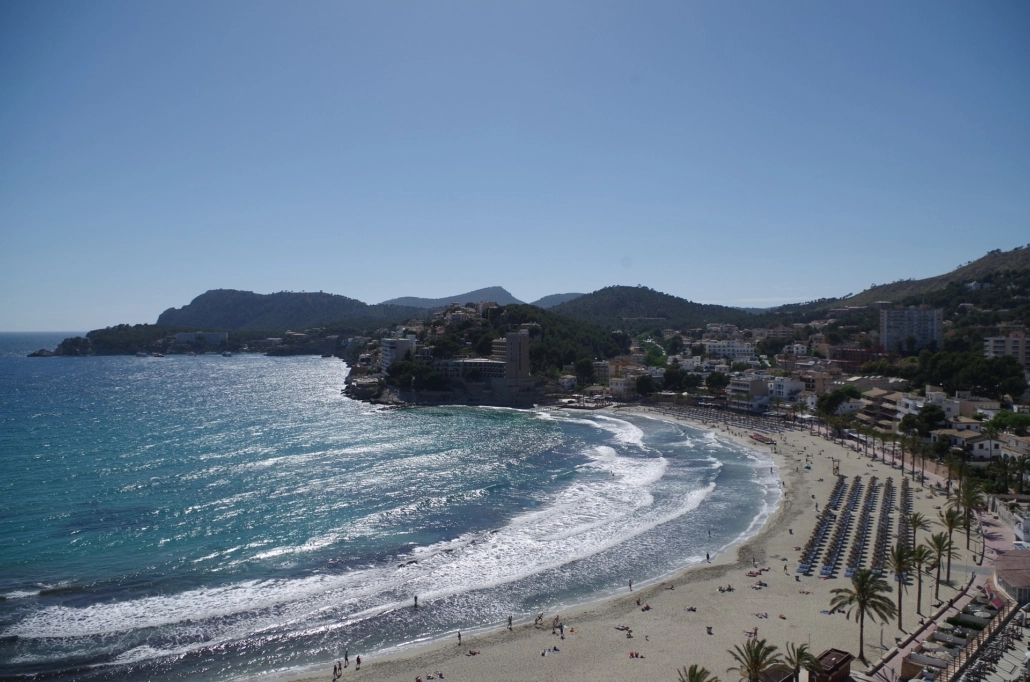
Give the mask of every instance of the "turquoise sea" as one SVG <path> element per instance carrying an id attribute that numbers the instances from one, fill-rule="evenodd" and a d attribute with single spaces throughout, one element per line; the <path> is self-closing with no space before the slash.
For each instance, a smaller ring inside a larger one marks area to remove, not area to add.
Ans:
<path id="1" fill-rule="evenodd" d="M 376 409 L 340 395 L 348 367 L 335 358 L 258 356 L 26 358 L 28 351 L 53 346 L 68 334 L 0 334 L 0 679 L 235 680 L 268 671 L 328 670 L 344 651 L 365 656 L 462 631 L 499 626 L 512 613 L 516 620 L 609 595 L 627 584 L 658 580 L 755 532 L 780 499 L 769 456 L 717 440 L 711 433 L 641 417 L 491 408 Z"/>

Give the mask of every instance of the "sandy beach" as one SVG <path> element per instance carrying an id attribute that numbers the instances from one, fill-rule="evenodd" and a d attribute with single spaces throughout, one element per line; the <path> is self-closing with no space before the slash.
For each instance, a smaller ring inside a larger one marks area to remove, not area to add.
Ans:
<path id="1" fill-rule="evenodd" d="M 797 574 L 799 550 L 809 538 L 817 521 L 816 503 L 821 510 L 835 486 L 831 457 L 839 460 L 840 473 L 850 482 L 857 475 L 901 483 L 901 469 L 884 463 L 807 431 L 791 431 L 776 435 L 777 446 L 758 445 L 742 429 L 696 422 L 634 408 L 628 411 L 715 431 L 719 438 L 736 440 L 747 447 L 771 452 L 784 484 L 780 505 L 755 536 L 703 565 L 690 567 L 668 580 L 602 601 L 582 605 L 559 613 L 566 630 L 564 640 L 550 631 L 554 613 L 547 613 L 540 625 L 516 622 L 511 632 L 503 625 L 488 633 L 465 634 L 459 647 L 456 637 L 411 648 L 386 657 L 350 650 L 351 665 L 344 670 L 343 679 L 407 682 L 443 671 L 446 680 L 561 680 L 576 681 L 677 680 L 677 668 L 698 663 L 724 679 L 737 679 L 725 669 L 733 664 L 726 649 L 746 641 L 746 632 L 758 629 L 758 636 L 782 648 L 786 642 L 809 643 L 816 654 L 831 646 L 858 653 L 858 624 L 841 614 L 826 614 L 833 589 L 851 585 L 840 566 L 831 580 Z M 905 632 L 898 629 L 895 621 L 882 626 L 867 620 L 865 636 L 866 658 L 873 663 L 883 652 L 880 642 L 889 647 L 917 625 L 915 581 L 903 599 Z M 934 520 L 945 500 L 913 480 L 913 509 Z M 952 582 L 957 586 L 965 582 L 971 562 L 963 548 L 962 557 L 953 561 Z M 923 576 L 922 612 L 931 613 L 933 576 Z M 321 672 L 291 678 L 297 680 L 332 680 L 331 665 Z M 946 601 L 957 591 L 942 583 L 939 596 Z M 360 671 L 355 670 L 354 659 L 359 653 L 364 660 Z M 956 532 L 955 545 L 965 548 L 965 537 Z M 753 564 L 768 570 L 752 578 Z M 812 455 L 812 469 L 804 469 L 806 455 Z M 626 626 L 633 631 L 630 638 L 616 626 Z M 759 579 L 768 585 L 759 589 L 751 588 Z M 898 523 L 892 515 L 892 541 Z M 555 646 L 561 652 L 540 655 Z M 857 661 L 853 669 L 862 671 L 865 666 Z M 919 531 L 919 543 L 929 533 Z M 733 592 L 718 591 L 731 584 Z M 931 533 L 942 529 L 934 522 Z M 638 651 L 642 658 L 628 656 Z"/>

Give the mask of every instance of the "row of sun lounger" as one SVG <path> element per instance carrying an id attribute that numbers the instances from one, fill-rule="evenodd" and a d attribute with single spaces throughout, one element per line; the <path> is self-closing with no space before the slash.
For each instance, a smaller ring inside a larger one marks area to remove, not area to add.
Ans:
<path id="1" fill-rule="evenodd" d="M 808 574 L 815 562 L 820 546 L 828 533 L 833 519 L 832 508 L 838 505 L 845 491 L 845 476 L 839 475 L 830 496 L 828 503 L 824 506 L 817 519 L 816 525 L 810 538 L 803 548 L 797 572 Z"/>
<path id="2" fill-rule="evenodd" d="M 900 512 L 898 522 L 898 540 L 907 546 L 911 546 L 911 538 L 912 534 L 909 520 L 909 516 L 912 507 L 911 492 L 908 479 L 902 477 L 901 481 L 900 506 L 899 504 Z"/>
<path id="3" fill-rule="evenodd" d="M 845 490 L 845 477 L 842 475 L 838 475 L 838 479 L 832 492 L 831 493 L 827 507 L 835 509 L 839 506 L 841 498 L 842 498 Z"/>
<path id="4" fill-rule="evenodd" d="M 872 512 L 875 505 L 875 493 L 877 489 L 877 476 L 872 476 L 869 481 L 854 535 L 852 546 L 846 564 L 845 577 L 851 577 L 861 565 L 866 546 L 868 542 L 872 523 Z"/>
<path id="5" fill-rule="evenodd" d="M 879 519 L 877 523 L 877 529 L 870 565 L 871 570 L 877 574 L 882 573 L 887 550 L 887 546 L 890 538 L 890 511 L 893 505 L 895 492 L 892 478 L 888 477 L 885 483 L 881 502 Z"/>

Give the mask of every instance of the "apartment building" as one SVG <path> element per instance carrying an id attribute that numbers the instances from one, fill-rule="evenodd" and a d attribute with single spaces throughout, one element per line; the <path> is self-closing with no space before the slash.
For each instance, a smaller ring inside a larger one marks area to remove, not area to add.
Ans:
<path id="1" fill-rule="evenodd" d="M 399 338 L 384 338 L 380 340 L 380 367 L 385 370 L 389 368 L 396 361 L 403 360 L 405 356 L 409 351 L 414 355 L 416 344 L 416 335 L 410 334 L 405 337 Z"/>
<path id="2" fill-rule="evenodd" d="M 1028 339 L 1023 331 L 1012 332 L 1006 337 L 989 337 L 984 339 L 984 358 L 994 358 L 1006 356 L 1012 356 L 1025 367 L 1030 369 L 1030 349 L 1028 349 Z"/>
<path id="3" fill-rule="evenodd" d="M 707 356 L 710 358 L 728 358 L 734 361 L 746 361 L 754 357 L 754 348 L 753 344 L 745 342 L 733 340 L 710 340 L 703 342 Z"/>
<path id="4" fill-rule="evenodd" d="M 880 343 L 888 352 L 898 352 L 908 350 L 918 350 L 932 344 L 939 349 L 943 340 L 943 310 L 930 308 L 929 306 L 911 306 L 880 310 Z M 914 340 L 914 345 L 909 345 L 909 339 Z"/>

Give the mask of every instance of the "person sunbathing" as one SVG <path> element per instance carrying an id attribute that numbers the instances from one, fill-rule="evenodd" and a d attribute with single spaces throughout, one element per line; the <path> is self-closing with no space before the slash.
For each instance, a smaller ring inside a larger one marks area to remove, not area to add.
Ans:
<path id="1" fill-rule="evenodd" d="M 691 606 L 687 607 L 685 607 L 685 610 L 688 612 L 696 612 L 698 608 Z"/>
<path id="2" fill-rule="evenodd" d="M 651 610 L 651 608 L 649 604 L 645 604 L 645 606 L 640 610 L 645 612 Z"/>
<path id="3" fill-rule="evenodd" d="M 469 649 L 471 650 L 468 650 L 467 656 L 474 656 L 479 654 L 482 652 L 479 650 L 475 650 Z"/>

